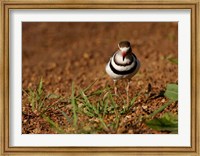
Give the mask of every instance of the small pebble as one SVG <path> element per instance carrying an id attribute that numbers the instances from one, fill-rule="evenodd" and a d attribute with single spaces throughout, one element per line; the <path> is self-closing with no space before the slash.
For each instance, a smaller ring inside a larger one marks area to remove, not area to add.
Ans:
<path id="1" fill-rule="evenodd" d="M 145 106 L 142 106 L 143 109 L 147 109 L 149 107 Z"/>
<path id="2" fill-rule="evenodd" d="M 83 55 L 84 58 L 87 59 L 89 58 L 89 54 L 85 52 Z"/>
<path id="3" fill-rule="evenodd" d="M 162 99 L 161 102 L 164 103 L 165 101 L 165 99 Z"/>
<path id="4" fill-rule="evenodd" d="M 129 129 L 128 132 L 128 134 L 133 134 L 133 130 L 131 129 Z"/>
<path id="5" fill-rule="evenodd" d="M 52 62 L 48 64 L 47 69 L 48 70 L 54 70 L 52 69 L 56 68 L 57 64 L 54 62 Z"/>

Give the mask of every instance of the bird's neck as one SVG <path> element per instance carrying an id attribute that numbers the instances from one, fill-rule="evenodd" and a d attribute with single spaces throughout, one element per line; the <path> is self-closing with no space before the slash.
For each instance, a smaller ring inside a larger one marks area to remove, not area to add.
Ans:
<path id="1" fill-rule="evenodd" d="M 131 55 L 132 52 L 131 47 L 127 52 L 127 53 L 124 60 L 123 61 L 122 51 L 120 50 L 116 53 L 115 58 L 115 60 L 119 63 L 129 63 L 130 61 L 130 59 L 129 59 Z"/>

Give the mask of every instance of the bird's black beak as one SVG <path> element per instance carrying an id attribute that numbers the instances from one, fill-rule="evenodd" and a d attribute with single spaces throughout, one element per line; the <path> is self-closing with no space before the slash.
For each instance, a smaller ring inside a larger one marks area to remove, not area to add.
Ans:
<path id="1" fill-rule="evenodd" d="M 123 57 L 123 62 L 125 58 L 125 54 Z"/>

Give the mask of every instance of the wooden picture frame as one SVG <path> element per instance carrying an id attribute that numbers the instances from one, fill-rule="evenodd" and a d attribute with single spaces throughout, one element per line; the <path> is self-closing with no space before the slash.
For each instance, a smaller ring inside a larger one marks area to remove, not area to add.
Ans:
<path id="1" fill-rule="evenodd" d="M 107 1 L 101 0 L 94 1 L 90 0 L 83 1 L 61 0 L 50 1 L 46 0 L 38 1 L 33 0 L 27 1 L 15 0 L 2 0 L 1 3 L 1 34 L 2 34 L 0 43 L 1 47 L 0 56 L 0 74 L 1 78 L 0 85 L 0 109 L 1 119 L 0 123 L 1 131 L 1 155 L 17 155 L 26 154 L 47 155 L 51 154 L 64 155 L 105 155 L 162 155 L 199 155 L 199 119 L 199 105 L 200 99 L 198 83 L 200 78 L 199 77 L 199 64 L 200 60 L 199 41 L 199 14 L 200 10 L 199 5 L 200 0 L 193 0 L 189 1 L 185 0 L 177 1 L 179 0 L 171 1 L 164 0 L 162 1 L 143 1 L 145 0 L 139 1 L 134 0 L 130 1 L 110 0 Z M 9 60 L 9 11 L 12 9 L 187 9 L 191 10 L 191 80 L 191 147 L 86 147 L 18 147 L 9 147 L 9 129 L 10 131 L 9 121 Z"/>

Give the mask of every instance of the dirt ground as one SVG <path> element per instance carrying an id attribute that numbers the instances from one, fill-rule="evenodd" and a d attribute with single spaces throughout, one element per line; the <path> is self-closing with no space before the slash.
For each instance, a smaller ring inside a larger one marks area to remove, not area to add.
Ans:
<path id="1" fill-rule="evenodd" d="M 130 97 L 134 97 L 138 92 L 145 93 L 149 89 L 152 94 L 157 94 L 164 89 L 168 83 L 177 83 L 178 79 L 178 66 L 165 59 L 171 57 L 178 58 L 178 24 L 170 22 L 156 23 L 142 23 L 136 22 L 131 23 L 127 22 L 119 23 L 93 23 L 89 22 L 75 23 L 66 23 L 60 22 L 56 23 L 30 22 L 23 22 L 22 47 L 23 60 L 22 61 L 22 82 L 23 90 L 27 90 L 30 88 L 36 88 L 41 78 L 43 81 L 43 86 L 46 93 L 52 93 L 61 95 L 66 97 L 71 95 L 71 90 L 72 82 L 81 88 L 85 88 L 97 79 L 98 79 L 92 88 L 93 90 L 109 86 L 113 87 L 113 80 L 105 73 L 105 67 L 109 59 L 117 49 L 118 42 L 122 40 L 126 40 L 130 41 L 134 52 L 141 63 L 141 67 L 137 75 L 133 77 L 130 86 Z M 136 101 L 135 108 L 125 116 L 124 116 L 119 126 L 117 133 L 135 133 L 139 134 L 150 133 L 167 133 L 154 130 L 142 123 L 134 124 L 136 117 L 143 114 L 148 114 L 165 103 L 167 99 L 163 97 L 153 98 L 149 100 L 145 100 L 143 93 Z M 41 117 L 34 113 L 31 109 L 30 103 L 26 94 L 22 93 L 23 102 L 22 111 L 22 133 L 26 134 L 33 133 L 56 133 L 46 121 Z M 57 110 L 50 109 L 47 113 L 51 119 L 60 125 L 65 126 L 66 122 Z M 175 114 L 178 114 L 178 103 L 174 103 L 168 107 L 161 113 L 157 116 L 169 111 Z M 124 94 L 125 90 L 121 82 L 118 89 L 120 94 Z M 69 108 L 65 107 L 62 111 L 68 111 Z"/>

